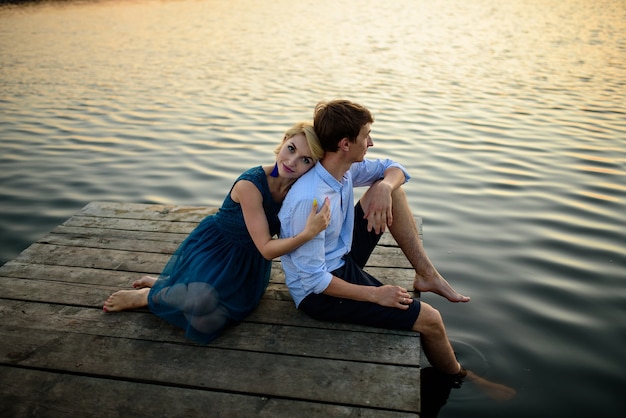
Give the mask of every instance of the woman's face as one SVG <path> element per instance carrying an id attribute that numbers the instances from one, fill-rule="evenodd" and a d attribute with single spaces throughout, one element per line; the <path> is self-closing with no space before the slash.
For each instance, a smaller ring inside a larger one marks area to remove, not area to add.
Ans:
<path id="1" fill-rule="evenodd" d="M 285 140 L 277 156 L 278 169 L 280 177 L 293 178 L 298 178 L 314 166 L 315 162 L 305 136 L 302 132 Z"/>

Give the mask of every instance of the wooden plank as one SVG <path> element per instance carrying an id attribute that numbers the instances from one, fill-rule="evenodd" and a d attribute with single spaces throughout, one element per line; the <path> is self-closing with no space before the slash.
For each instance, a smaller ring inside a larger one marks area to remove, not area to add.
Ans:
<path id="1" fill-rule="evenodd" d="M 174 222 L 159 220 L 140 220 L 132 219 L 104 218 L 80 216 L 74 216 L 62 224 L 64 226 L 89 228 L 110 229 L 151 232 L 182 233 L 188 234 L 197 226 L 197 222 Z"/>
<path id="2" fill-rule="evenodd" d="M 104 227 L 102 228 L 91 228 L 62 225 L 59 225 L 50 232 L 38 240 L 39 243 L 47 243 L 63 245 L 79 245 L 79 240 L 88 239 L 94 240 L 99 239 L 105 242 L 110 239 L 129 239 L 140 240 L 159 241 L 166 244 L 174 242 L 178 244 L 184 240 L 188 235 L 188 231 L 182 232 L 139 231 L 124 229 L 116 229 Z M 57 242 L 51 240 L 58 240 Z"/>
<path id="3" fill-rule="evenodd" d="M 308 416 L 333 417 L 393 418 L 406 417 L 417 417 L 417 414 L 351 407 L 339 405 L 220 392 L 184 387 L 157 385 L 144 382 L 133 382 L 36 370 L 0 366 L 0 380 L 2 387 L 0 394 L 0 416 L 12 417 L 167 417 L 204 418 L 208 416 L 233 417 L 264 417 L 289 418 L 302 415 L 304 411 Z"/>
<path id="4" fill-rule="evenodd" d="M 103 248 L 75 247 L 71 246 L 35 243 L 21 253 L 16 260 L 26 263 L 57 265 L 76 267 L 85 267 L 112 270 L 121 270 L 133 272 L 141 272 L 158 275 L 171 256 L 169 254 L 163 254 L 158 252 L 159 244 L 153 241 L 148 241 L 138 245 L 142 246 L 143 250 L 123 250 Z M 385 267 L 408 268 L 411 266 L 404 256 L 391 248 L 378 246 L 371 256 L 368 266 L 375 267 Z"/>
<path id="5" fill-rule="evenodd" d="M 169 234 L 173 237 L 168 241 L 160 240 L 154 240 L 149 237 L 137 237 L 137 231 L 118 231 L 117 235 L 106 234 L 90 235 L 87 227 L 82 233 L 74 234 L 66 234 L 50 233 L 40 239 L 37 244 L 44 244 L 53 245 L 61 247 L 70 247 L 104 249 L 110 249 L 150 253 L 166 254 L 169 256 L 174 253 L 186 235 L 181 239 L 177 238 L 183 234 Z M 127 236 L 120 236 L 120 232 Z"/>
<path id="6" fill-rule="evenodd" d="M 0 272 L 0 286 L 3 290 L 0 297 L 12 299 L 38 301 L 49 301 L 57 303 L 66 303 L 69 299 L 73 305 L 99 308 L 110 294 L 117 290 L 132 289 L 131 283 L 145 274 L 77 267 L 32 265 L 10 262 Z M 267 299 L 289 302 L 292 310 L 294 306 L 290 294 L 284 282 L 284 274 L 279 270 L 273 270 L 272 278 L 280 274 L 279 281 L 270 283 L 262 298 Z M 406 277 L 402 280 L 393 274 L 393 280 L 387 280 L 386 283 L 396 284 L 411 290 L 412 278 Z M 411 292 L 417 297 L 417 292 Z M 375 273 L 374 269 L 367 269 Z"/>
<path id="7" fill-rule="evenodd" d="M 158 220 L 165 221 L 198 223 L 205 217 L 216 212 L 218 208 L 211 208 L 204 206 L 185 206 L 115 202 L 107 202 L 95 201 L 89 203 L 72 218 L 77 218 L 85 216 L 104 218 L 129 219 L 142 220 Z M 422 218 L 417 216 L 415 217 L 421 236 L 422 234 Z"/>
<path id="8" fill-rule="evenodd" d="M 231 328 L 209 345 L 211 347 L 316 357 L 355 361 L 412 366 L 419 367 L 419 338 L 414 332 L 410 335 L 403 333 L 390 334 L 381 329 L 379 334 L 373 328 L 366 332 L 337 330 L 309 327 L 303 327 L 301 323 L 276 324 L 244 322 Z M 8 300 L 0 304 L 0 315 L 6 325 L 21 328 L 23 333 L 28 333 L 51 329 L 63 332 L 77 332 L 90 335 L 169 342 L 186 342 L 182 331 L 170 325 L 150 313 L 144 312 L 128 312 L 116 314 L 107 314 L 98 309 L 86 309 L 82 307 Z M 324 341 L 324 344 L 311 344 L 311 341 Z"/>
<path id="9" fill-rule="evenodd" d="M 35 333 L 22 333 L 20 328 L 2 324 L 0 328 L 0 364 L 83 374 L 96 377 L 114 377 L 125 380 L 144 381 L 195 388 L 313 401 L 321 399 L 325 402 L 409 412 L 419 410 L 419 369 L 407 366 L 402 367 L 369 363 L 223 349 L 207 346 L 195 346 L 165 342 L 155 344 L 151 341 L 60 332 L 56 330 L 40 330 Z"/>
<path id="10" fill-rule="evenodd" d="M 150 274 L 159 274 L 171 255 L 139 251 L 128 251 L 79 247 L 73 247 L 35 243 L 22 252 L 16 260 L 25 263 L 60 265 L 74 267 L 81 267 L 132 272 L 138 272 Z"/>
<path id="11" fill-rule="evenodd" d="M 89 203 L 76 214 L 76 216 L 84 216 L 105 217 L 123 219 L 145 219 L 175 221 L 188 222 L 199 222 L 205 217 L 210 214 L 216 213 L 218 209 L 204 206 L 187 206 L 133 203 L 123 202 L 113 202 L 95 201 Z"/>
<path id="12" fill-rule="evenodd" d="M 103 228 L 152 232 L 166 232 L 187 234 L 207 215 L 215 213 L 217 209 L 201 208 L 190 208 L 162 205 L 121 204 L 125 209 L 119 209 L 117 204 L 112 204 L 108 202 L 94 202 L 89 204 L 80 212 L 65 222 L 62 226 L 75 227 Z M 380 246 L 395 246 L 396 244 L 392 236 L 387 233 L 381 237 Z M 419 216 L 415 218 L 420 236 L 423 236 L 422 220 Z M 117 216 L 122 212 L 126 217 Z M 141 207 L 147 208 L 142 212 Z"/>
<path id="13" fill-rule="evenodd" d="M 103 285 L 98 286 L 90 285 L 77 286 L 73 284 L 52 281 L 48 282 L 34 280 L 0 277 L 0 288 L 4 289 L 1 298 L 14 301 L 33 302 L 44 302 L 66 306 L 84 307 L 94 309 L 98 314 L 102 313 L 101 306 L 112 290 Z M 272 296 L 264 297 L 258 307 L 244 320 L 247 322 L 286 325 L 321 329 L 346 330 L 416 336 L 416 334 L 409 332 L 379 329 L 370 327 L 319 321 L 312 319 L 295 309 L 293 302 L 284 289 L 284 294 L 282 298 Z M 107 315 L 114 317 L 127 315 L 124 313 Z M 139 312 L 149 312 L 146 308 Z M 154 326 L 153 323 L 145 326 Z"/>
<path id="14" fill-rule="evenodd" d="M 0 277 L 27 279 L 73 283 L 90 284 L 107 287 L 111 290 L 122 288 L 131 288 L 132 282 L 150 273 L 148 272 L 132 272 L 93 268 L 89 267 L 81 267 L 58 265 L 31 263 L 14 260 L 6 263 L 0 267 Z"/>
<path id="15" fill-rule="evenodd" d="M 0 269 L 0 277 L 9 278 L 26 279 L 96 285 L 101 289 L 108 288 L 109 292 L 120 289 L 130 289 L 133 282 L 147 274 L 157 275 L 157 272 L 133 272 L 94 268 L 43 264 L 27 263 L 17 260 L 6 262 Z M 411 290 L 414 278 L 413 270 L 401 269 L 392 269 L 377 267 L 366 267 L 366 271 L 378 278 L 385 283 L 399 285 Z M 266 297 L 281 300 L 291 300 L 284 283 L 285 277 L 279 263 L 275 262 L 271 272 L 271 278 Z M 21 286 L 18 282 L 15 286 Z"/>
<path id="16" fill-rule="evenodd" d="M 111 291 L 110 287 L 104 287 L 93 284 L 71 283 L 25 279 L 20 279 L 0 277 L 0 285 L 2 289 L 2 298 L 6 299 L 55 303 L 96 308 L 101 306 L 108 295 Z"/>
<path id="17" fill-rule="evenodd" d="M 181 242 L 186 238 L 187 234 L 177 233 L 166 233 L 150 231 L 132 231 L 125 229 L 73 227 L 61 226 L 38 240 L 38 244 L 48 244 L 52 245 L 122 250 L 171 254 L 175 251 Z M 401 268 L 410 268 L 410 265 L 404 256 L 394 247 L 380 245 L 375 248 L 368 265 Z"/>

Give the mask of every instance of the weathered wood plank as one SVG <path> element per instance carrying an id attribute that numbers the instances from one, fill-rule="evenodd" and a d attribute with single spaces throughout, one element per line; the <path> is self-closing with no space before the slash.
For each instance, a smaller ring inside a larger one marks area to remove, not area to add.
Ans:
<path id="1" fill-rule="evenodd" d="M 112 239 L 127 239 L 157 241 L 164 243 L 181 243 L 188 235 L 188 231 L 180 232 L 139 231 L 135 230 L 104 228 L 89 228 L 63 225 L 59 225 L 50 232 L 38 240 L 39 243 L 47 243 L 63 245 L 79 245 L 80 240 L 88 240 L 85 242 L 91 242 L 98 239 L 104 241 Z M 56 242 L 50 240 L 57 240 Z"/>
<path id="2" fill-rule="evenodd" d="M 295 322 L 291 325 L 243 322 L 226 331 L 207 347 L 274 353 L 387 364 L 405 365 L 419 367 L 419 337 L 414 334 L 409 336 L 405 333 L 390 334 L 385 332 L 377 333 L 372 328 L 363 333 L 356 329 L 350 331 L 305 327 Z M 18 301 L 4 301 L 0 306 L 0 315 L 4 324 L 21 329 L 26 334 L 43 330 L 52 329 L 62 332 L 72 332 L 90 335 L 169 342 L 187 343 L 182 331 L 168 324 L 152 314 L 145 312 L 129 312 L 114 314 L 107 314 L 98 309 L 91 309 L 47 303 L 37 303 Z M 324 344 L 311 344 L 311 341 L 324 341 Z"/>
<path id="3" fill-rule="evenodd" d="M 208 416 L 233 417 L 256 417 L 289 418 L 299 416 L 305 411 L 308 416 L 331 417 L 395 418 L 404 417 L 417 417 L 417 414 L 353 407 L 324 403 L 272 398 L 183 387 L 157 385 L 144 382 L 130 382 L 110 379 L 0 366 L 0 380 L 3 388 L 0 392 L 0 416 L 17 417 L 165 417 L 204 418 Z"/>
<path id="4" fill-rule="evenodd" d="M 170 234 L 169 240 L 165 238 L 163 233 L 133 231 L 109 229 L 73 228 L 72 232 L 68 233 L 57 228 L 51 233 L 47 234 L 39 240 L 37 244 L 46 244 L 60 246 L 67 246 L 83 248 L 113 249 L 117 250 L 136 251 L 150 253 L 159 253 L 171 255 L 187 235 L 183 234 Z M 403 255 L 399 253 L 396 247 L 382 246 L 377 246 L 372 254 L 368 265 L 399 268 L 410 268 L 411 266 Z M 60 227 L 65 229 L 68 227 Z"/>
<path id="5" fill-rule="evenodd" d="M 187 234 L 197 226 L 197 222 L 187 222 L 183 221 L 175 222 L 159 220 L 140 220 L 130 219 L 108 218 L 91 217 L 83 216 L 74 216 L 62 224 L 63 226 L 89 228 L 108 229 L 151 232 L 172 233 L 185 233 Z"/>
<path id="6" fill-rule="evenodd" d="M 42 369 L 49 368 L 57 372 L 78 373 L 96 377 L 114 376 L 125 380 L 144 381 L 187 387 L 314 401 L 322 399 L 329 403 L 411 412 L 419 409 L 419 368 L 387 365 L 234 350 L 160 342 L 156 344 L 150 341 L 60 332 L 56 330 L 40 330 L 35 333 L 23 334 L 21 329 L 2 324 L 0 328 L 0 364 Z"/>
<path id="7" fill-rule="evenodd" d="M 217 212 L 217 208 L 202 206 L 186 206 L 136 203 L 95 201 L 89 203 L 76 214 L 78 216 L 85 216 L 104 217 L 124 219 L 145 219 L 175 221 L 192 222 L 198 222 L 208 215 Z"/>
<path id="8" fill-rule="evenodd" d="M 50 281 L 96 285 L 103 289 L 107 288 L 111 291 L 124 288 L 131 288 L 132 282 L 148 274 L 158 275 L 156 272 L 133 272 L 83 267 L 30 263 L 14 260 L 6 263 L 0 267 L 0 277 L 26 279 L 34 279 L 44 281 Z M 379 267 L 366 267 L 366 271 L 378 278 L 385 283 L 399 285 L 411 290 L 414 277 L 412 270 L 404 269 L 391 269 Z M 272 269 L 270 283 L 267 297 L 285 300 L 283 296 L 290 298 L 285 287 L 277 286 L 285 283 L 285 277 L 279 263 L 275 262 Z M 281 294 L 272 294 L 279 291 Z"/>
<path id="9" fill-rule="evenodd" d="M 3 291 L 0 297 L 7 300 L 27 302 L 51 303 L 63 306 L 69 306 L 91 308 L 100 314 L 102 305 L 111 290 L 102 285 L 96 287 L 92 285 L 76 286 L 68 283 L 46 282 L 34 280 L 0 277 L 0 287 Z M 346 324 L 317 321 L 296 310 L 291 299 L 282 284 L 282 297 L 268 296 L 264 297 L 258 307 L 246 318 L 244 322 L 297 326 L 322 329 L 345 330 L 391 334 L 409 335 L 416 336 L 412 333 Z M 125 316 L 127 312 L 119 314 L 111 314 L 108 316 Z M 139 312 L 149 312 L 146 308 Z"/>
<path id="10" fill-rule="evenodd" d="M 166 241 L 160 240 L 153 240 L 148 237 L 136 237 L 137 231 L 117 231 L 128 233 L 128 236 L 121 237 L 119 233 L 115 236 L 107 234 L 88 235 L 89 231 L 87 229 L 82 232 L 77 234 L 66 234 L 50 233 L 41 238 L 37 243 L 60 246 L 84 248 L 107 249 L 165 254 L 169 255 L 173 254 L 180 244 L 182 240 L 176 238 L 182 234 L 172 234 L 172 238 Z M 103 230 L 106 231 L 116 231 L 114 230 Z"/>
<path id="11" fill-rule="evenodd" d="M 217 211 L 217 208 L 211 208 L 200 206 L 184 206 L 149 204 L 127 203 L 104 202 L 90 202 L 72 218 L 78 218 L 85 216 L 104 218 L 129 219 L 140 220 L 152 220 L 197 223 L 201 221 L 204 217 Z M 419 217 L 415 217 L 420 234 L 422 236 L 422 219 Z M 394 245 L 385 241 L 380 245 Z"/>
<path id="12" fill-rule="evenodd" d="M 141 273 L 132 273 L 108 270 L 92 269 L 80 267 L 53 266 L 21 264 L 10 262 L 0 272 L 0 286 L 2 290 L 0 297 L 20 300 L 41 301 L 49 301 L 57 303 L 70 303 L 78 306 L 101 307 L 105 299 L 114 291 L 125 289 L 132 289 L 131 282 L 145 275 Z M 262 299 L 290 302 L 290 308 L 294 307 L 290 294 L 284 282 L 284 273 L 279 269 L 275 269 L 272 278 L 278 277 L 279 281 L 271 281 Z M 412 278 L 407 277 L 401 278 L 394 274 L 392 279 L 384 282 L 391 284 L 396 284 L 411 290 Z M 376 274 L 376 269 L 371 268 L 367 270 Z"/>
<path id="13" fill-rule="evenodd" d="M 180 208 L 180 213 L 174 218 L 165 215 L 155 214 L 148 211 L 143 213 L 139 210 L 140 206 L 133 204 L 136 208 L 134 212 L 126 218 L 110 217 L 115 213 L 115 209 L 111 208 L 107 211 L 107 215 L 97 216 L 100 212 L 98 207 L 90 203 L 86 208 L 90 210 L 83 211 L 64 222 L 58 229 L 60 234 L 60 228 L 64 226 L 69 227 L 78 227 L 95 228 L 119 230 L 187 234 L 193 230 L 197 224 L 205 216 L 196 216 L 188 218 L 179 215 L 184 212 L 184 208 Z M 381 237 L 380 246 L 392 246 L 396 245 L 395 241 L 390 234 L 386 233 Z M 415 217 L 416 223 L 421 237 L 422 235 L 422 221 L 420 217 Z M 199 210 L 198 213 L 207 215 L 215 212 L 215 208 L 207 211 L 205 207 L 205 211 Z M 167 211 L 169 207 L 174 212 L 177 207 L 169 206 L 155 205 Z M 82 216 L 89 213 L 92 216 Z"/>
<path id="14" fill-rule="evenodd" d="M 129 251 L 62 246 L 35 243 L 21 253 L 16 260 L 25 263 L 60 265 L 72 267 L 81 267 L 111 270 L 118 270 L 132 272 L 139 272 L 151 274 L 159 274 L 170 257 L 168 254 L 151 253 L 139 251 Z"/>
<path id="15" fill-rule="evenodd" d="M 170 257 L 170 254 L 163 254 L 158 252 L 158 243 L 151 241 L 145 242 L 141 241 L 144 249 L 139 251 L 123 250 L 103 248 L 75 247 L 71 246 L 35 243 L 21 253 L 16 260 L 26 263 L 57 265 L 76 267 L 84 267 L 113 270 L 121 270 L 133 272 L 141 272 L 158 275 Z M 392 248 L 378 246 L 371 256 L 367 266 L 378 267 L 410 268 L 410 265 L 404 256 Z"/>
<path id="16" fill-rule="evenodd" d="M 101 307 L 108 294 L 112 293 L 110 287 L 102 287 L 94 284 L 72 283 L 49 281 L 43 281 L 27 279 L 20 279 L 0 277 L 0 285 L 2 289 L 1 298 L 6 299 L 55 303 L 96 308 Z"/>
<path id="17" fill-rule="evenodd" d="M 6 263 L 0 267 L 0 277 L 30 279 L 34 279 L 42 281 L 52 281 L 89 284 L 107 286 L 112 289 L 125 287 L 129 289 L 133 281 L 144 276 L 148 272 L 131 272 L 83 267 L 30 263 L 17 260 L 13 260 Z"/>

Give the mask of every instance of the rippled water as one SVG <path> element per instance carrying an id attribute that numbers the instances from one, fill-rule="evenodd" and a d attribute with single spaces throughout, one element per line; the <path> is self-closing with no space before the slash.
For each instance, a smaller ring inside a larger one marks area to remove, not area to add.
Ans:
<path id="1" fill-rule="evenodd" d="M 460 357 L 492 378 L 515 387 L 519 396 L 507 403 L 492 402 L 469 384 L 453 392 L 439 417 L 621 417 L 626 338 L 626 104 L 626 3 L 622 0 L 454 0 L 252 1 L 116 1 L 52 2 L 0 7 L 0 260 L 7 261 L 92 200 L 219 206 L 235 177 L 249 166 L 272 162 L 273 148 L 292 121 L 310 118 L 314 104 L 321 100 L 344 97 L 366 104 L 375 113 L 371 157 L 390 156 L 406 165 L 414 179 L 405 187 L 416 213 L 423 217 L 427 252 L 456 289 L 473 297 L 471 304 L 453 305 L 429 294 L 422 297 L 442 311 Z"/>

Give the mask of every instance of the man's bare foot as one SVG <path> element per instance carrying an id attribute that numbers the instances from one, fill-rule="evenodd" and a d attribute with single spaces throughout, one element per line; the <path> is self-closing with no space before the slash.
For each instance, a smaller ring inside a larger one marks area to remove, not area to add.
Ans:
<path id="1" fill-rule="evenodd" d="M 464 367 L 457 363 L 459 367 L 459 371 L 457 373 L 451 374 L 444 374 L 449 380 L 450 378 L 450 383 L 453 388 L 460 388 L 462 384 L 463 381 L 467 375 L 467 371 Z"/>
<path id="2" fill-rule="evenodd" d="M 116 312 L 126 310 L 135 309 L 147 306 L 148 299 L 149 288 L 142 288 L 144 289 L 132 290 L 121 290 L 114 293 L 104 302 L 103 310 L 106 312 Z"/>
<path id="3" fill-rule="evenodd" d="M 444 297 L 452 302 L 469 302 L 470 298 L 455 291 L 451 286 L 441 275 L 437 274 L 437 277 L 429 279 L 416 274 L 413 286 L 416 291 L 425 292 L 432 292 Z"/>
<path id="4" fill-rule="evenodd" d="M 132 285 L 135 289 L 145 288 L 149 288 L 153 287 L 154 283 L 156 282 L 157 278 L 150 276 L 145 276 L 140 279 L 134 281 Z"/>
<path id="5" fill-rule="evenodd" d="M 507 401 L 513 398 L 516 394 L 515 389 L 509 387 L 498 383 L 492 382 L 482 377 L 481 377 L 469 370 L 467 372 L 467 378 L 476 384 L 480 388 L 492 399 L 499 401 Z"/>

